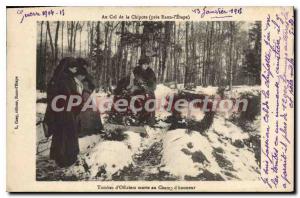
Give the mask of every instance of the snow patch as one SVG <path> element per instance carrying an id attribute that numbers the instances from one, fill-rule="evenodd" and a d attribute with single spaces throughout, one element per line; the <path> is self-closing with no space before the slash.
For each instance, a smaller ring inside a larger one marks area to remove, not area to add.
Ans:
<path id="1" fill-rule="evenodd" d="M 221 117 L 217 116 L 215 116 L 215 119 L 212 125 L 212 129 L 222 137 L 229 139 L 233 140 L 231 141 L 233 142 L 237 140 L 249 139 L 249 134 L 245 132 L 243 132 L 241 128 L 237 127 L 237 126 Z"/>
<path id="2" fill-rule="evenodd" d="M 100 142 L 101 138 L 100 135 L 89 135 L 91 136 L 87 136 L 80 138 L 79 139 L 79 145 L 80 153 L 83 154 L 87 152 L 93 148 L 96 144 Z"/>
<path id="3" fill-rule="evenodd" d="M 249 92 L 250 93 L 254 95 L 259 95 L 260 91 L 261 91 L 261 87 L 259 86 L 233 86 L 231 91 L 226 91 L 225 93 L 225 97 L 230 98 L 240 98 L 242 94 Z"/>
<path id="4" fill-rule="evenodd" d="M 236 139 L 242 139 L 246 137 L 242 132 L 233 126 L 229 127 L 223 134 L 224 128 L 220 124 L 219 128 L 212 128 L 204 135 L 202 135 L 198 132 L 194 131 L 187 133 L 185 129 L 179 129 L 168 131 L 166 135 L 163 139 L 163 147 L 162 166 L 161 170 L 168 172 L 178 177 L 182 180 L 187 176 L 198 177 L 202 174 L 209 172 L 216 177 L 226 180 L 238 179 L 243 180 L 258 180 L 260 175 L 259 173 L 260 169 L 257 165 L 253 151 L 249 150 L 247 147 L 239 148 L 231 144 L 231 138 Z M 214 122 L 221 122 L 219 120 Z"/>
<path id="5" fill-rule="evenodd" d="M 140 147 L 141 142 L 141 138 L 140 134 L 132 131 L 125 131 L 124 134 L 128 136 L 127 137 L 124 141 L 124 143 L 126 143 L 129 147 L 132 152 L 136 153 Z"/>
<path id="6" fill-rule="evenodd" d="M 197 94 L 202 94 L 210 96 L 213 96 L 217 94 L 218 88 L 218 87 L 209 86 L 205 87 L 201 86 L 197 86 L 195 90 L 195 92 L 199 93 Z"/>
<path id="7" fill-rule="evenodd" d="M 185 129 L 175 129 L 177 130 L 168 131 L 163 141 L 163 153 L 162 162 L 165 166 L 161 169 L 181 178 L 182 180 L 186 176 L 191 176 L 195 177 L 201 173 L 204 169 L 212 171 L 220 174 L 220 169 L 217 163 L 213 159 L 212 153 L 213 149 L 210 145 L 210 142 L 203 136 L 197 132 L 192 132 L 189 134 L 187 134 Z M 192 153 L 197 151 L 201 151 L 207 160 L 206 162 L 204 159 L 203 163 L 194 162 L 192 158 Z M 188 145 L 191 145 L 189 149 Z"/>
<path id="8" fill-rule="evenodd" d="M 47 97 L 47 96 L 46 92 L 42 92 L 39 90 L 37 90 L 37 100 L 42 99 L 48 98 Z"/>
<path id="9" fill-rule="evenodd" d="M 89 154 L 86 158 L 85 160 L 87 164 L 90 168 L 90 173 L 93 178 L 98 177 L 103 175 L 101 174 L 105 174 L 107 178 L 111 178 L 112 175 L 133 163 L 132 155 L 133 153 L 132 152 L 124 142 L 114 141 L 104 141 L 106 142 L 101 142 L 97 145 L 94 148 Z"/>
<path id="10" fill-rule="evenodd" d="M 193 110 L 189 110 L 189 107 L 184 107 L 186 108 L 181 108 L 181 117 L 184 119 L 192 120 L 196 121 L 200 121 L 204 118 L 205 114 L 201 109 L 194 108 Z"/>
<path id="11" fill-rule="evenodd" d="M 223 157 L 232 164 L 232 170 L 226 170 L 226 168 L 221 168 L 223 169 L 222 173 L 226 172 L 230 172 L 231 174 L 236 176 L 236 178 L 247 181 L 248 180 L 258 180 L 260 176 L 260 169 L 256 162 L 256 160 L 253 151 L 250 150 L 246 147 L 242 148 L 238 148 L 234 146 L 230 143 L 230 140 L 226 140 L 226 138 L 220 140 L 220 136 L 215 133 L 212 131 L 208 131 L 207 135 L 212 147 L 217 148 L 223 151 L 223 153 L 219 153 L 219 155 Z M 229 179 L 234 179 L 227 176 L 223 174 L 224 178 Z"/>
<path id="12" fill-rule="evenodd" d="M 45 103 L 36 103 L 36 113 L 41 114 L 45 114 L 47 106 L 47 104 Z"/>
<path id="13" fill-rule="evenodd" d="M 158 84 L 155 90 L 155 94 L 156 98 L 161 99 L 165 98 L 168 95 L 176 93 L 176 90 L 174 89 L 172 89 L 162 84 Z"/>

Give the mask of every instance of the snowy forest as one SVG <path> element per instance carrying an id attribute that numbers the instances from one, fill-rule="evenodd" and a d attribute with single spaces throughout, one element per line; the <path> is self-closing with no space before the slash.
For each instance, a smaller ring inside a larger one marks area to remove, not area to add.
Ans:
<path id="1" fill-rule="evenodd" d="M 36 181 L 43 181 L 199 181 L 217 181 L 234 180 L 251 181 L 260 179 L 261 149 L 261 97 L 260 89 L 261 67 L 261 21 L 190 21 L 184 22 L 162 21 L 41 21 L 37 23 L 36 60 L 37 67 L 36 80 L 37 97 L 36 102 L 36 134 Z M 80 126 L 78 137 L 79 153 L 75 163 L 68 167 L 60 167 L 50 157 L 50 149 L 53 137 L 46 137 L 43 123 L 47 106 L 47 86 L 60 60 L 66 57 L 83 58 L 88 62 L 86 68 L 95 85 L 90 97 L 105 99 L 119 96 L 113 91 L 122 79 L 132 73 L 142 57 L 147 57 L 156 79 L 153 95 L 158 99 L 168 98 L 172 95 L 178 99 L 192 100 L 206 97 L 216 101 L 226 99 L 233 101 L 237 99 L 245 99 L 249 102 L 245 111 L 204 111 L 196 105 L 196 112 L 190 110 L 179 112 L 172 109 L 155 109 L 152 122 L 136 122 L 136 115 L 121 115 L 121 122 L 115 118 L 115 112 L 109 110 L 104 112 L 81 111 L 79 114 Z"/>
<path id="2" fill-rule="evenodd" d="M 230 88 L 234 85 L 251 85 L 260 84 L 261 33 L 261 22 L 212 21 L 208 22 L 177 22 L 171 21 L 159 22 L 109 21 L 105 22 L 65 21 L 52 22 L 43 21 L 37 23 L 37 89 L 44 90 L 56 66 L 61 58 L 69 56 L 86 58 L 89 63 L 89 73 L 93 76 L 98 87 L 106 88 L 115 84 L 123 77 L 129 74 L 137 64 L 140 57 L 145 55 L 151 57 L 151 66 L 156 74 L 158 82 L 179 84 L 184 83 L 185 88 L 194 87 L 200 85 L 205 87 L 209 85 L 214 86 L 226 85 Z"/>

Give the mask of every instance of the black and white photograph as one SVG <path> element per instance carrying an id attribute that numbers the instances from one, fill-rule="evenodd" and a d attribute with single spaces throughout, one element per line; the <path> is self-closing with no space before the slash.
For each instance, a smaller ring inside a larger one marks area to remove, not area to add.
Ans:
<path id="1" fill-rule="evenodd" d="M 37 38 L 36 43 L 36 181 L 224 181 L 228 180 L 245 181 L 255 181 L 260 179 L 261 153 L 261 137 L 260 133 L 261 119 L 261 21 L 77 21 L 38 21 L 36 27 Z"/>

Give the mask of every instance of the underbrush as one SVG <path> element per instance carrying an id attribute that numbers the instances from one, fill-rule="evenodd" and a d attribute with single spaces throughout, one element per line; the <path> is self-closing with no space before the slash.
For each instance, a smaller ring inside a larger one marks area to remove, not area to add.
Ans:
<path id="1" fill-rule="evenodd" d="M 248 92 L 244 92 L 246 93 L 242 93 L 240 97 L 242 99 L 247 99 L 248 103 L 248 105 L 245 111 L 238 112 L 231 115 L 230 120 L 231 121 L 239 126 L 245 131 L 250 131 L 254 130 L 252 126 L 254 122 L 260 114 L 261 108 L 261 94 L 257 95 L 252 94 L 254 93 Z"/>

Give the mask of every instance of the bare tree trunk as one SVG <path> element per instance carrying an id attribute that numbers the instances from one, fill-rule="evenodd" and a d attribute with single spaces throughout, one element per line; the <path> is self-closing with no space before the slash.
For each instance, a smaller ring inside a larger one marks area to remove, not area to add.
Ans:
<path id="1" fill-rule="evenodd" d="M 232 90 L 232 63 L 233 65 L 232 61 L 233 63 L 232 59 L 233 41 L 233 36 L 234 26 L 234 22 L 229 22 L 230 26 L 230 47 L 229 51 L 230 49 L 229 62 L 229 90 Z"/>
<path id="2" fill-rule="evenodd" d="M 71 54 L 72 53 L 73 45 L 73 41 L 74 27 L 74 23 L 76 23 L 72 21 L 69 23 L 71 23 L 68 28 L 68 50 Z"/>
<path id="3" fill-rule="evenodd" d="M 211 59 L 212 49 L 213 36 L 214 30 L 214 23 L 212 20 L 210 30 L 209 42 L 208 55 L 207 59 L 208 57 L 207 72 L 207 76 L 206 76 L 208 80 L 207 81 L 210 85 L 211 83 L 212 73 L 211 69 L 212 71 L 212 64 L 211 66 L 212 60 L 211 62 L 212 57 Z"/>
<path id="4" fill-rule="evenodd" d="M 162 42 L 160 38 L 159 46 L 158 49 L 159 47 L 158 54 L 158 59 L 159 57 L 158 62 L 158 67 L 157 78 L 160 83 L 160 76 L 162 72 Z M 161 34 L 161 30 L 159 33 Z"/>
<path id="5" fill-rule="evenodd" d="M 90 43 L 89 48 L 90 46 L 89 51 L 90 56 L 92 56 L 93 46 L 94 31 L 94 24 L 95 23 L 91 22 L 90 33 L 90 41 L 89 45 Z"/>
<path id="6" fill-rule="evenodd" d="M 43 90 L 45 89 L 45 81 L 43 71 L 45 67 L 45 65 L 43 63 L 43 26 L 44 22 L 42 20 L 40 27 L 40 40 L 38 60 L 36 61 L 38 61 L 36 77 L 37 81 L 37 88 Z M 44 59 L 45 57 L 47 55 L 44 55 Z"/>
<path id="7" fill-rule="evenodd" d="M 189 69 L 189 40 L 188 42 L 189 34 L 189 22 L 186 22 L 186 33 L 185 38 L 186 36 L 185 40 L 186 38 L 185 45 L 186 61 L 186 62 L 184 82 L 184 87 L 187 87 L 187 85 L 189 82 L 188 83 Z"/>
<path id="8" fill-rule="evenodd" d="M 52 64 L 53 64 L 55 59 L 53 58 L 55 57 L 54 52 L 55 54 L 54 46 L 51 34 L 49 21 L 45 22 L 47 23 L 47 30 L 49 38 L 51 50 L 52 60 Z"/>
<path id="9" fill-rule="evenodd" d="M 54 57 L 54 61 L 55 65 L 57 64 L 58 54 L 58 47 L 57 42 L 58 44 L 58 39 L 59 31 L 60 23 L 61 22 L 57 21 L 56 31 L 55 36 L 54 48 L 55 50 Z"/>
<path id="10" fill-rule="evenodd" d="M 75 53 L 76 49 L 76 37 L 79 24 L 80 25 L 78 21 L 75 26 L 75 27 L 73 35 L 73 50 L 72 48 L 73 55 Z"/>
<path id="11" fill-rule="evenodd" d="M 126 46 L 124 52 L 123 51 L 124 55 L 123 54 L 124 58 L 123 61 L 125 61 L 121 64 L 123 64 L 124 71 L 123 75 L 126 76 L 127 74 L 126 70 L 127 72 L 127 66 L 128 52 L 128 46 Z"/>
<path id="12" fill-rule="evenodd" d="M 79 45 L 80 45 L 79 48 L 79 54 L 80 58 L 81 56 L 82 48 L 81 50 L 82 46 L 81 44 L 82 40 L 81 37 L 83 28 L 83 24 L 81 24 L 80 27 L 80 32 Z"/>
<path id="13" fill-rule="evenodd" d="M 125 21 L 122 21 L 121 24 L 121 35 L 119 47 L 118 61 L 117 70 L 117 80 L 118 78 L 119 71 L 121 74 L 121 76 L 125 76 L 126 72 L 126 65 L 125 67 L 122 65 L 123 61 L 123 57 L 124 39 L 125 25 Z"/>
<path id="14" fill-rule="evenodd" d="M 211 56 L 210 67 L 210 85 L 215 86 L 215 79 L 216 73 L 215 71 L 216 67 L 216 49 L 215 44 L 216 46 L 215 38 L 216 34 L 215 27 L 215 23 L 217 22 L 212 22 L 212 27 L 210 28 L 212 28 L 210 49 L 211 51 L 210 58 Z"/>
<path id="15" fill-rule="evenodd" d="M 177 56 L 179 49 L 176 48 L 178 48 L 177 46 L 176 31 L 177 31 L 176 28 L 176 23 L 174 23 L 173 33 L 174 41 L 174 56 L 173 54 L 174 62 L 174 68 L 173 79 L 175 83 L 175 88 L 177 88 L 177 58 L 178 58 Z"/>
<path id="16" fill-rule="evenodd" d="M 104 35 L 104 59 L 103 57 L 104 61 L 102 67 L 103 68 L 102 73 L 102 77 L 101 82 L 102 80 L 102 85 L 104 85 L 106 81 L 107 66 L 108 58 L 108 44 L 109 28 L 109 23 L 111 22 L 105 22 Z"/>
<path id="17" fill-rule="evenodd" d="M 107 88 L 111 87 L 112 81 L 112 72 L 111 65 L 112 67 L 111 61 L 112 63 L 111 57 L 112 49 L 111 51 L 112 41 L 112 36 L 113 32 L 117 26 L 118 26 L 119 22 L 114 26 L 114 22 L 112 22 L 111 25 L 111 29 L 109 34 L 108 43 L 108 57 L 107 66 L 106 83 L 106 88 Z"/>
<path id="18" fill-rule="evenodd" d="M 141 57 L 143 57 L 147 56 L 148 50 L 149 52 L 150 44 L 150 34 L 152 34 L 152 23 L 147 21 L 144 21 L 143 24 L 144 28 L 143 26 L 143 31 L 141 41 Z"/>
<path id="19" fill-rule="evenodd" d="M 42 54 L 43 56 L 42 51 L 43 35 L 43 25 L 44 21 L 41 22 L 40 33 L 40 50 L 39 59 L 41 63 L 42 61 Z"/>
<path id="20" fill-rule="evenodd" d="M 208 37 L 209 29 L 208 31 L 208 26 L 209 22 L 206 22 L 206 32 L 205 34 L 206 38 L 204 42 L 204 49 L 203 54 L 204 52 L 203 59 L 203 66 L 202 70 L 203 68 L 202 77 L 202 84 L 205 88 L 207 85 L 207 69 L 208 59 L 207 61 L 208 57 L 208 41 L 209 41 Z"/>
<path id="21" fill-rule="evenodd" d="M 192 46 L 192 64 L 191 66 L 192 70 L 190 76 L 191 76 L 190 79 L 191 77 L 191 82 L 193 82 L 194 87 L 196 82 L 195 76 L 196 72 L 196 46 L 195 37 L 194 28 L 194 24 L 195 23 L 191 22 L 191 30 Z"/>
<path id="22" fill-rule="evenodd" d="M 46 34 L 44 46 L 44 54 L 43 52 L 44 56 L 43 69 L 41 72 L 43 76 L 43 78 L 44 78 L 46 82 L 45 84 L 47 85 L 48 81 L 47 76 L 46 74 L 48 73 L 47 69 L 46 65 L 47 67 L 47 39 L 48 35 L 46 30 Z"/>
<path id="23" fill-rule="evenodd" d="M 162 68 L 161 73 L 161 82 L 164 82 L 165 80 L 165 76 L 166 64 L 168 56 L 169 50 L 169 45 L 168 47 L 170 40 L 170 35 L 171 31 L 170 30 L 171 26 L 171 22 L 167 21 L 166 21 L 164 25 L 164 38 L 162 54 L 162 65 L 161 70 Z"/>
<path id="24" fill-rule="evenodd" d="M 97 50 L 96 55 L 96 75 L 98 79 L 97 80 L 97 84 L 98 88 L 99 86 L 100 79 L 99 79 L 101 76 L 101 71 L 100 56 L 100 35 L 101 37 L 100 28 L 100 23 L 98 20 L 96 27 L 96 46 Z M 92 34 L 91 37 L 93 36 Z"/>
<path id="25" fill-rule="evenodd" d="M 61 58 L 63 58 L 64 46 L 64 36 L 63 38 L 64 30 L 64 22 L 62 21 L 61 37 L 62 42 L 61 45 Z"/>

